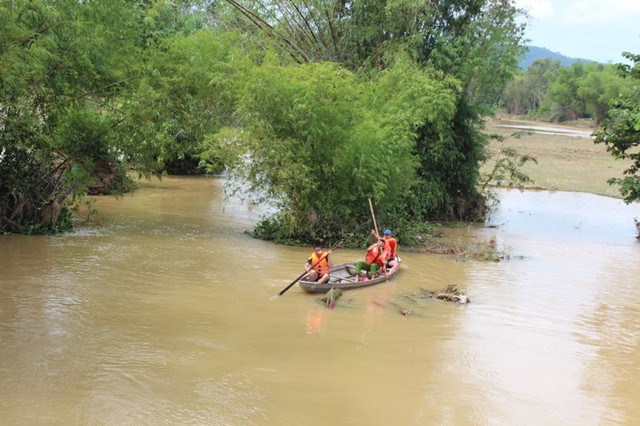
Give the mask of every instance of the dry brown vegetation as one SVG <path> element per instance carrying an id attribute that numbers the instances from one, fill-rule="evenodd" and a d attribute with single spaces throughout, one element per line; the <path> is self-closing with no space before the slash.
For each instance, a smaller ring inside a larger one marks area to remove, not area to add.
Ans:
<path id="1" fill-rule="evenodd" d="M 505 139 L 501 142 L 492 140 L 488 148 L 492 154 L 496 154 L 502 147 L 509 146 L 515 148 L 521 156 L 527 154 L 536 158 L 537 163 L 526 163 L 522 171 L 534 180 L 528 187 L 532 188 L 567 191 L 585 192 L 620 198 L 617 186 L 610 186 L 606 181 L 613 177 L 621 177 L 626 163 L 614 160 L 603 145 L 596 145 L 590 137 L 581 137 L 535 133 L 499 126 L 504 124 L 530 126 L 558 127 L 564 130 L 593 131 L 593 127 L 558 126 L 548 123 L 499 119 L 487 120 L 486 132 L 499 135 Z M 484 167 L 483 171 L 489 171 L 494 164 L 490 160 Z"/>

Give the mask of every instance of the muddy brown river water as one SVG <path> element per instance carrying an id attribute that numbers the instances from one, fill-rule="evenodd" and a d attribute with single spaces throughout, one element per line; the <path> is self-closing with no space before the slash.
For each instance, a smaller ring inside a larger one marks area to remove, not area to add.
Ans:
<path id="1" fill-rule="evenodd" d="M 0 424 L 366 425 L 574 425 L 639 424 L 640 416 L 640 244 L 635 238 L 634 216 L 640 218 L 640 206 L 589 194 L 499 191 L 501 203 L 485 227 L 467 231 L 477 238 L 494 237 L 512 259 L 502 262 L 456 261 L 454 257 L 403 252 L 403 268 L 393 282 L 346 293 L 333 311 L 321 306 L 317 296 L 305 294 L 296 285 L 282 297 L 272 297 L 298 276 L 311 249 L 284 247 L 253 239 L 244 233 L 256 220 L 259 212 L 222 199 L 219 180 L 204 178 L 169 178 L 146 185 L 132 196 L 99 199 L 100 223 L 80 225 L 75 232 L 53 236 L 0 236 Z M 472 303 L 467 305 L 415 298 L 424 289 L 436 290 L 452 282 L 466 287 Z M 337 250 L 334 263 L 362 257 L 361 250 Z M 411 309 L 416 315 L 401 316 L 399 307 Z"/>

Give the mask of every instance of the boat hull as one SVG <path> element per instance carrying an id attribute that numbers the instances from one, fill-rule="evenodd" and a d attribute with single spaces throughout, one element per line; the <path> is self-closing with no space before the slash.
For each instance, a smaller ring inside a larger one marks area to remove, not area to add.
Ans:
<path id="1" fill-rule="evenodd" d="M 380 272 L 378 278 L 355 282 L 355 266 L 356 262 L 348 262 L 335 265 L 331 268 L 331 277 L 329 282 L 320 284 L 303 279 L 299 281 L 299 286 L 305 291 L 311 293 L 325 293 L 334 288 L 344 290 L 348 290 L 366 287 L 373 285 L 382 283 L 392 279 L 399 272 L 399 264 L 389 270 L 386 276 Z"/>

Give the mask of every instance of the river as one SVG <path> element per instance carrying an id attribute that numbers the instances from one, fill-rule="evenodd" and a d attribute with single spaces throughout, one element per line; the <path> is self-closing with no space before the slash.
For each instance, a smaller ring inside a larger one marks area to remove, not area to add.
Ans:
<path id="1" fill-rule="evenodd" d="M 299 275 L 311 248 L 283 247 L 249 237 L 244 232 L 259 218 L 259 211 L 238 202 L 224 201 L 218 179 L 173 177 L 147 183 L 132 196 L 98 198 L 99 222 L 80 224 L 75 232 L 52 236 L 0 236 L 0 424 L 30 424 L 377 425 L 401 424 L 410 425 L 577 425 L 632 424 L 640 421 L 640 242 L 636 241 L 633 217 L 640 217 L 640 205 L 627 206 L 619 200 L 579 193 L 499 191 L 500 205 L 485 227 L 468 230 L 475 238 L 495 238 L 510 259 L 500 262 L 459 261 L 451 256 L 401 252 L 404 263 L 397 277 L 388 283 L 346 293 L 332 311 L 294 285 L 283 297 L 273 297 Z M 466 288 L 472 303 L 464 305 L 419 297 L 425 289 L 437 290 L 453 282 Z M 363 257 L 363 250 L 340 249 L 333 254 L 335 263 Z M 410 309 L 414 315 L 401 315 L 400 308 Z"/>

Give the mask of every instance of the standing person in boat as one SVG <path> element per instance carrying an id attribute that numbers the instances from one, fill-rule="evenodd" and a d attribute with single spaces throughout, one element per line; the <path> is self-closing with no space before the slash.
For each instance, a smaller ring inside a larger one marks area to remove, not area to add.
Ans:
<path id="1" fill-rule="evenodd" d="M 381 239 L 376 242 L 367 248 L 366 257 L 364 261 L 358 261 L 355 268 L 356 282 L 358 282 L 362 270 L 369 271 L 372 279 L 377 277 L 378 270 L 382 268 L 382 272 L 386 274 L 386 265 L 384 259 L 384 240 Z"/>
<path id="2" fill-rule="evenodd" d="M 398 246 L 397 239 L 392 236 L 392 231 L 387 228 L 384 232 L 383 238 L 385 242 L 385 249 L 386 255 L 387 269 L 390 269 L 394 267 L 398 264 L 398 259 L 397 252 Z"/>
<path id="3" fill-rule="evenodd" d="M 372 236 L 376 238 L 384 240 L 384 252 L 387 270 L 391 269 L 398 264 L 398 259 L 397 252 L 398 246 L 397 239 L 392 236 L 392 232 L 390 229 L 386 229 L 383 234 L 382 238 L 374 231 L 376 230 L 371 230 Z"/>
<path id="4" fill-rule="evenodd" d="M 314 243 L 313 247 L 314 251 L 305 263 L 305 270 L 310 272 L 307 277 L 308 280 L 319 284 L 328 282 L 330 278 L 330 268 L 333 266 L 329 258 L 330 253 L 322 249 L 322 245 L 319 243 Z"/>

